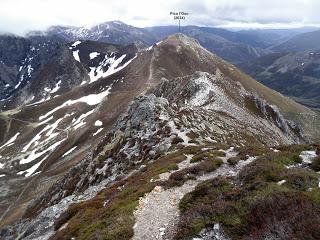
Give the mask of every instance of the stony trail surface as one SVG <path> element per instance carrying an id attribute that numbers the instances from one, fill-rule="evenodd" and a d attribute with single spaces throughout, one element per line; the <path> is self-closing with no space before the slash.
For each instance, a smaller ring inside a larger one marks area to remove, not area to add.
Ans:
<path id="1" fill-rule="evenodd" d="M 187 193 L 192 192 L 199 183 L 219 176 L 232 176 L 237 174 L 241 168 L 251 162 L 255 158 L 250 158 L 245 161 L 240 161 L 238 165 L 234 167 L 229 166 L 227 162 L 228 159 L 237 155 L 238 154 L 231 148 L 225 151 L 227 156 L 219 158 L 223 160 L 224 164 L 215 171 L 201 176 L 194 180 L 190 180 L 181 186 L 167 189 L 163 189 L 161 186 L 157 186 L 149 193 L 139 201 L 139 205 L 134 214 L 136 221 L 134 228 L 134 233 L 133 240 L 146 239 L 144 240 L 155 239 L 166 240 L 173 239 L 179 219 L 180 212 L 179 211 L 179 202 Z M 188 158 L 179 164 L 179 170 L 193 165 L 190 161 L 190 156 L 186 156 Z M 165 173 L 160 176 L 161 180 L 170 176 L 171 171 L 169 174 Z"/>

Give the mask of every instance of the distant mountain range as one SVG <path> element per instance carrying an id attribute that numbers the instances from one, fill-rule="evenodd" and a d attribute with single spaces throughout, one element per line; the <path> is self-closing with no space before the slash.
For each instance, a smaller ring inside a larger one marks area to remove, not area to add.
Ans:
<path id="1" fill-rule="evenodd" d="M 275 51 L 284 52 L 292 52 L 311 51 L 318 50 L 319 48 L 320 30 L 316 30 L 318 31 L 315 31 L 304 33 L 294 36 L 288 40 L 272 47 L 271 50 Z"/>
<path id="2" fill-rule="evenodd" d="M 294 36 L 286 41 L 268 48 L 274 52 L 270 54 L 254 59 L 249 60 L 248 62 L 239 64 L 238 66 L 250 75 L 262 83 L 282 93 L 291 97 L 297 101 L 307 106 L 319 109 L 320 107 L 320 64 L 319 60 L 320 48 L 319 44 L 320 36 L 320 31 L 312 31 Z"/>
<path id="3" fill-rule="evenodd" d="M 74 41 L 78 39 L 98 41 L 106 42 L 115 44 L 126 45 L 133 43 L 147 46 L 154 44 L 167 36 L 178 32 L 178 28 L 174 26 L 139 28 L 127 25 L 118 21 L 113 22 L 107 22 L 93 27 L 89 29 L 85 28 L 69 27 L 62 27 L 58 26 L 49 28 L 46 34 L 50 36 L 58 36 L 68 41 Z M 270 52 L 259 47 L 266 45 L 266 43 L 250 34 L 233 32 L 223 29 L 193 26 L 186 26 L 181 28 L 181 32 L 196 39 L 209 50 L 214 52 L 220 56 L 231 62 L 238 63 L 250 58 L 255 58 Z M 31 35 L 40 33 L 30 33 Z"/>
<path id="4" fill-rule="evenodd" d="M 1 59 L 0 68 L 0 100 L 19 93 L 15 98 L 17 102 L 30 102 L 26 93 L 21 95 L 20 90 L 30 83 L 38 74 L 43 65 L 53 61 L 52 57 L 59 51 L 66 51 L 68 42 L 74 42 L 80 39 L 123 45 L 134 44 L 137 49 L 142 49 L 152 45 L 169 35 L 176 33 L 179 29 L 175 26 L 166 26 L 139 28 L 127 25 L 120 21 L 104 22 L 91 28 L 54 26 L 43 32 L 35 31 L 28 34 L 26 38 L 11 36 L 0 36 L 1 47 L 0 54 Z M 314 90 L 314 95 L 309 93 L 303 98 L 304 92 L 308 87 L 299 86 L 299 94 L 286 84 L 290 82 L 288 76 L 286 81 L 275 83 L 279 77 L 273 78 L 275 74 L 269 75 L 267 79 L 263 73 L 258 74 L 259 65 L 253 72 L 255 60 L 261 58 L 258 62 L 275 58 L 277 52 L 285 53 L 316 50 L 320 32 L 315 28 L 288 29 L 278 30 L 251 30 L 231 31 L 219 28 L 191 26 L 182 26 L 181 32 L 198 40 L 200 44 L 210 51 L 242 68 L 249 74 L 265 84 L 286 95 L 295 97 L 300 102 L 309 106 L 316 107 L 320 104 L 316 95 L 318 90 Z M 48 84 L 44 78 L 39 85 L 51 89 L 58 83 L 60 79 L 52 80 Z M 292 72 L 287 73 L 294 76 L 294 86 L 304 85 L 303 81 Z M 65 88 L 69 89 L 77 85 L 79 81 L 88 81 L 85 79 L 71 81 Z M 40 91 L 36 93 L 42 97 L 34 97 L 39 100 L 45 98 L 49 93 Z M 308 68 L 316 67 L 317 63 L 311 64 L 312 59 L 309 59 Z M 317 76 L 313 75 L 313 84 L 317 84 Z M 80 66 L 74 65 L 80 69 L 75 71 L 83 72 Z"/>
<path id="5" fill-rule="evenodd" d="M 293 53 L 276 53 L 267 55 L 246 63 L 240 64 L 239 67 L 256 79 L 267 86 L 291 97 L 302 104 L 315 108 L 320 108 L 320 50 L 315 51 L 309 51 Z"/>

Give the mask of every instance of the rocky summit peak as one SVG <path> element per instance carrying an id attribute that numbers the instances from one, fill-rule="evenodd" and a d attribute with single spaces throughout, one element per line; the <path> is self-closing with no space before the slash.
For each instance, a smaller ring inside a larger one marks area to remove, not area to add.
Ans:
<path id="1" fill-rule="evenodd" d="M 185 45 L 191 45 L 189 44 L 195 45 L 199 45 L 197 46 L 201 47 L 198 41 L 197 40 L 182 33 L 176 33 L 167 37 L 163 42 L 172 43 L 177 43 Z"/>

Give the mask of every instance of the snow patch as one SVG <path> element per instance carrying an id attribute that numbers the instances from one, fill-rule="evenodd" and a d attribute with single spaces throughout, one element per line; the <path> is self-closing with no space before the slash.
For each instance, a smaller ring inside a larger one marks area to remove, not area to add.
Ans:
<path id="1" fill-rule="evenodd" d="M 80 98 L 75 100 L 69 100 L 65 102 L 59 106 L 48 112 L 46 114 L 39 117 L 39 120 L 42 120 L 46 118 L 55 112 L 63 108 L 64 107 L 72 105 L 76 103 L 82 102 L 92 106 L 99 104 L 104 98 L 110 94 L 111 86 L 109 86 L 107 90 L 102 92 L 98 94 L 91 94 Z"/>
<path id="2" fill-rule="evenodd" d="M 41 139 L 43 133 L 47 131 L 46 136 L 49 137 L 45 139 L 46 142 L 55 137 L 58 135 L 57 133 L 53 134 L 53 132 L 57 127 L 59 123 L 64 119 L 62 118 L 61 118 L 57 120 L 57 121 L 50 125 L 48 125 L 39 132 L 27 145 L 23 148 L 21 152 L 26 152 L 32 145 L 36 146 L 39 144 L 39 140 Z M 52 117 L 48 118 L 51 119 L 52 119 Z"/>
<path id="3" fill-rule="evenodd" d="M 73 51 L 73 57 L 74 57 L 76 61 L 80 62 L 79 51 L 80 50 L 75 50 L 77 51 Z"/>
<path id="4" fill-rule="evenodd" d="M 269 149 L 276 153 L 280 152 L 280 150 L 272 148 Z"/>
<path id="5" fill-rule="evenodd" d="M 97 126 L 102 126 L 104 124 L 99 120 L 97 120 L 94 125 Z"/>
<path id="6" fill-rule="evenodd" d="M 285 180 L 280 180 L 282 181 L 278 181 L 277 183 L 278 185 L 282 185 L 287 181 Z"/>
<path id="7" fill-rule="evenodd" d="M 93 132 L 93 136 L 97 135 L 99 133 L 103 130 L 103 128 L 99 128 L 94 134 Z"/>
<path id="8" fill-rule="evenodd" d="M 57 92 L 60 88 L 61 80 L 57 83 L 56 83 L 55 87 L 52 89 L 48 88 L 44 88 L 45 91 L 49 93 L 53 93 Z"/>
<path id="9" fill-rule="evenodd" d="M 16 134 L 3 145 L 0 147 L 0 149 L 1 149 L 7 146 L 11 146 L 20 134 L 19 132 Z"/>
<path id="10" fill-rule="evenodd" d="M 27 69 L 27 73 L 30 78 L 31 76 L 31 72 L 32 74 L 33 69 L 30 64 L 29 66 L 28 64 Z"/>
<path id="11" fill-rule="evenodd" d="M 20 164 L 30 162 L 37 159 L 38 158 L 46 153 L 47 153 L 51 152 L 61 144 L 64 140 L 64 139 L 55 143 L 45 150 L 41 152 L 38 153 L 34 150 L 27 159 L 22 159 L 20 162 Z M 45 157 L 40 161 L 28 169 L 23 171 L 18 172 L 17 174 L 20 175 L 24 173 L 28 173 L 24 176 L 28 177 L 32 175 L 38 168 L 41 164 L 48 156 L 49 155 L 48 153 L 46 157 Z"/>
<path id="12" fill-rule="evenodd" d="M 81 44 L 81 41 L 77 41 L 75 42 L 70 46 L 75 47 L 80 44 Z"/>
<path id="13" fill-rule="evenodd" d="M 120 62 L 121 64 L 123 60 L 126 56 L 126 54 L 123 55 L 117 59 L 115 55 L 112 56 L 114 57 L 109 57 L 106 55 L 104 60 L 102 61 L 98 67 L 90 67 L 89 78 L 90 76 L 90 82 L 93 82 L 98 80 L 98 79 L 106 77 L 111 75 L 121 70 L 127 66 L 136 56 L 125 63 L 121 66 L 119 66 Z M 109 65 L 109 66 L 106 72 L 104 72 L 103 68 L 105 68 L 105 67 Z"/>
<path id="14" fill-rule="evenodd" d="M 77 120 L 73 119 L 72 123 L 73 122 L 74 129 L 77 129 L 85 125 L 85 122 L 83 120 L 88 116 L 94 112 L 94 109 L 86 113 L 81 115 Z"/>
<path id="15" fill-rule="evenodd" d="M 163 42 L 161 41 L 157 42 L 156 44 L 152 45 L 146 49 L 146 51 L 150 51 L 154 46 L 157 46 L 161 43 Z"/>
<path id="16" fill-rule="evenodd" d="M 39 123 L 38 122 L 38 126 L 40 126 L 47 123 L 53 119 L 53 116 L 50 117 Z"/>
<path id="17" fill-rule="evenodd" d="M 90 60 L 94 59 L 95 58 L 101 54 L 97 52 L 93 52 L 89 54 Z"/>
<path id="18" fill-rule="evenodd" d="M 77 147 L 78 146 L 76 146 L 72 148 L 62 155 L 62 157 L 64 157 L 68 155 L 74 151 Z"/>

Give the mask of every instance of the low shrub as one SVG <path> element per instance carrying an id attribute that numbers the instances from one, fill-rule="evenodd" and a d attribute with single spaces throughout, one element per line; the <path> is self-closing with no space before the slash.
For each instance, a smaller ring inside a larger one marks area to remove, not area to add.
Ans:
<path id="1" fill-rule="evenodd" d="M 264 157 L 257 160 L 253 162 L 245 167 L 240 171 L 239 176 L 241 180 L 247 183 L 252 182 L 257 180 L 272 181 L 277 181 L 281 180 L 279 174 L 283 171 L 284 167 L 283 165 L 275 161 L 273 161 L 269 158 L 268 157 Z"/>
<path id="2" fill-rule="evenodd" d="M 291 188 L 302 190 L 307 190 L 310 188 L 319 186 L 318 185 L 318 180 L 320 176 L 311 170 L 298 168 L 289 168 L 291 169 L 287 169 L 281 174 L 283 179 L 287 181 L 286 182 L 285 184 L 289 184 Z"/>
<path id="3" fill-rule="evenodd" d="M 66 227 L 55 233 L 50 240 L 66 240 L 74 237 L 77 239 L 93 239 L 120 240 L 131 239 L 133 235 L 133 226 L 135 222 L 133 213 L 137 206 L 140 198 L 153 189 L 158 184 L 149 180 L 160 174 L 160 173 L 178 169 L 177 163 L 183 161 L 186 157 L 184 152 L 191 152 L 198 151 L 200 148 L 183 148 L 172 153 L 159 157 L 151 164 L 147 163 L 143 170 L 132 175 L 127 179 L 123 180 L 119 179 L 111 185 L 99 193 L 97 197 L 91 200 L 71 205 L 60 217 L 55 224 L 55 229 L 59 229 L 64 223 L 69 222 Z"/>
<path id="4" fill-rule="evenodd" d="M 251 208 L 250 213 L 245 216 L 247 229 L 243 235 L 244 239 L 264 239 L 268 238 L 277 239 L 308 239 L 313 240 L 320 239 L 320 233 L 319 229 L 320 223 L 320 205 L 314 202 L 307 195 L 296 192 L 281 192 L 283 193 L 273 194 L 260 201 L 256 201 Z"/>
<path id="5" fill-rule="evenodd" d="M 189 146 L 177 145 L 177 149 L 178 148 L 180 153 L 183 154 L 187 154 L 187 155 L 191 154 L 195 155 L 193 154 L 197 154 L 203 151 L 201 149 L 203 148 L 200 146 Z"/>
<path id="6" fill-rule="evenodd" d="M 237 152 L 238 150 L 238 154 L 237 156 L 242 159 L 246 159 L 249 156 L 262 156 L 266 154 L 271 152 L 271 150 L 262 146 L 251 146 L 249 147 L 241 147 L 236 149 Z"/>
<path id="7" fill-rule="evenodd" d="M 173 138 L 171 142 L 173 144 L 177 144 L 185 141 L 181 138 L 177 136 Z"/>
<path id="8" fill-rule="evenodd" d="M 180 170 L 175 172 L 170 175 L 168 180 L 162 184 L 166 187 L 169 188 L 176 186 L 182 186 L 184 182 L 190 179 L 194 179 L 197 176 L 206 173 L 214 171 L 223 164 L 223 161 L 219 159 L 206 159 L 194 166 Z"/>
<path id="9" fill-rule="evenodd" d="M 199 137 L 199 134 L 194 132 L 195 131 L 191 131 L 187 133 L 186 136 L 193 140 Z"/>
<path id="10" fill-rule="evenodd" d="M 208 159 L 212 159 L 218 157 L 223 157 L 225 156 L 225 152 L 213 150 L 214 151 L 205 151 L 197 154 L 193 156 L 190 162 L 193 163 Z"/>
<path id="11" fill-rule="evenodd" d="M 99 201 L 91 201 L 89 202 L 84 202 L 76 204 L 71 204 L 70 207 L 57 218 L 54 223 L 54 229 L 57 230 L 70 219 L 76 215 L 79 212 L 86 208 L 92 208 L 97 209 L 102 207 L 103 206 L 101 202 Z"/>
<path id="12" fill-rule="evenodd" d="M 232 157 L 227 160 L 227 161 L 230 166 L 234 166 L 237 165 L 240 160 L 243 160 L 238 156 L 234 156 L 236 157 Z"/>
<path id="13" fill-rule="evenodd" d="M 295 144 L 291 145 L 287 145 L 277 146 L 276 149 L 280 150 L 282 152 L 297 153 L 301 153 L 299 152 L 304 151 L 311 150 L 312 148 L 312 146 L 305 144 Z"/>
<path id="14" fill-rule="evenodd" d="M 311 168 L 315 171 L 320 171 L 320 155 L 316 157 L 312 160 Z"/>
<path id="15" fill-rule="evenodd" d="M 318 227 L 320 223 L 320 202 L 320 192 L 316 193 L 297 191 L 272 183 L 268 183 L 258 190 L 249 189 L 245 186 L 236 185 L 226 179 L 221 178 L 217 178 L 198 185 L 194 191 L 186 195 L 181 201 L 179 206 L 181 211 L 181 215 L 175 239 L 188 239 L 193 237 L 203 229 L 208 227 L 212 227 L 215 223 L 220 223 L 228 237 L 232 239 L 264 239 L 268 238 L 277 239 L 310 239 L 314 240 L 319 239 L 319 232 Z"/>
<path id="16" fill-rule="evenodd" d="M 192 139 L 188 141 L 188 143 L 193 144 L 199 144 L 199 142 L 197 140 L 193 139 Z"/>

